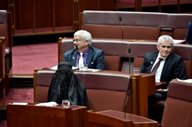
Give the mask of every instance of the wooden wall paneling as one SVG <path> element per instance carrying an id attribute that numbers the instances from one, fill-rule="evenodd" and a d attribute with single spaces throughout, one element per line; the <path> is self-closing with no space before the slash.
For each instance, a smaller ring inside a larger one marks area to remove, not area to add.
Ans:
<path id="1" fill-rule="evenodd" d="M 79 12 L 83 12 L 85 10 L 97 10 L 97 1 L 99 0 L 78 0 L 79 10 Z"/>
<path id="2" fill-rule="evenodd" d="M 15 29 L 14 25 L 15 27 L 15 10 L 14 12 L 15 6 L 15 0 L 8 0 L 8 10 L 7 11 L 12 14 L 9 15 L 11 15 L 10 19 L 11 17 L 11 23 L 12 21 L 11 26 L 8 27 L 11 27 L 12 31 L 12 35 L 14 35 Z M 11 35 L 11 37 L 12 37 L 12 36 Z"/>
<path id="3" fill-rule="evenodd" d="M 0 10 L 8 10 L 8 0 L 0 0 Z"/>
<path id="4" fill-rule="evenodd" d="M 113 10 L 114 8 L 114 0 L 80 0 L 78 1 L 79 5 L 79 11 L 82 12 L 85 10 Z"/>
<path id="5" fill-rule="evenodd" d="M 177 10 L 179 14 L 180 12 L 180 0 L 177 0 L 177 7 L 178 9 Z"/>
<path id="6" fill-rule="evenodd" d="M 78 0 L 78 28 L 81 29 L 82 21 L 82 12 L 85 10 L 98 10 L 113 11 L 114 9 L 114 0 Z"/>
<path id="7" fill-rule="evenodd" d="M 35 24 L 36 28 L 40 28 L 51 27 L 53 26 L 53 0 L 35 0 Z"/>
<path id="8" fill-rule="evenodd" d="M 158 0 L 158 4 L 159 12 L 161 12 L 161 0 Z"/>
<path id="9" fill-rule="evenodd" d="M 75 31 L 81 28 L 78 27 L 80 26 L 78 25 L 82 23 L 81 22 L 80 18 L 81 18 L 79 14 L 79 5 L 78 0 L 74 0 L 73 5 L 73 28 Z"/>
<path id="10" fill-rule="evenodd" d="M 23 0 L 18 0 L 20 1 L 15 1 L 15 6 L 14 4 L 15 8 L 15 27 L 16 31 L 18 29 L 29 29 L 33 28 L 33 0 L 29 1 Z"/>
<path id="11" fill-rule="evenodd" d="M 142 11 L 142 0 L 136 0 L 137 2 L 137 11 Z"/>
<path id="12" fill-rule="evenodd" d="M 55 6 L 55 0 L 53 0 L 52 4 L 53 3 L 52 5 L 53 9 L 53 24 L 52 29 L 54 33 L 55 31 L 55 26 L 56 28 L 55 24 L 56 26 L 55 19 L 55 9 L 56 11 Z"/>
<path id="13" fill-rule="evenodd" d="M 107 10 L 111 11 L 114 10 L 114 0 L 98 0 L 98 6 L 99 4 L 98 10 Z"/>
<path id="14" fill-rule="evenodd" d="M 55 2 L 55 17 L 56 27 L 59 26 L 72 26 L 73 24 L 73 0 L 55 0 L 56 4 Z"/>

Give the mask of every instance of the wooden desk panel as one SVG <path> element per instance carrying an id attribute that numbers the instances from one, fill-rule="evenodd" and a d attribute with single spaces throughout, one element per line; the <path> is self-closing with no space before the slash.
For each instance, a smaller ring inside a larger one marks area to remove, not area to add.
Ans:
<path id="1" fill-rule="evenodd" d="M 7 126 L 10 127 L 86 127 L 86 111 L 87 111 L 86 107 L 82 106 L 71 106 L 71 108 L 63 109 L 65 108 L 59 107 L 52 107 L 38 106 L 34 106 L 34 104 L 30 104 L 32 105 L 7 105 Z"/>
<path id="2" fill-rule="evenodd" d="M 5 78 L 4 80 L 5 76 L 5 37 L 0 37 L 0 62 L 1 60 L 0 65 L 0 98 L 4 98 L 5 94 L 4 91 L 5 93 Z"/>
<path id="3" fill-rule="evenodd" d="M 136 127 L 136 126 L 143 127 L 157 127 L 158 125 L 159 124 L 155 121 L 147 118 L 132 114 L 122 112 L 110 110 L 106 110 L 108 111 L 94 112 L 88 112 L 88 126 L 95 126 L 93 125 L 100 126 L 105 125 L 105 127 Z"/>
<path id="4" fill-rule="evenodd" d="M 34 104 L 22 105 L 14 105 L 11 104 L 7 105 L 7 126 L 10 127 L 63 127 L 110 127 L 134 127 L 138 126 L 147 127 L 157 127 L 158 123 L 157 122 L 144 117 L 122 112 L 112 110 L 108 110 L 99 112 L 87 111 L 86 107 L 82 106 L 71 106 L 71 108 L 69 108 L 65 109 L 60 106 L 56 107 L 34 106 Z"/>

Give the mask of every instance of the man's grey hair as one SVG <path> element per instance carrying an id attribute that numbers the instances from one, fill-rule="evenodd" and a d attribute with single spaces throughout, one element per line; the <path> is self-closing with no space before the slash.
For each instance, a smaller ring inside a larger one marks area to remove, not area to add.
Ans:
<path id="1" fill-rule="evenodd" d="M 159 37 L 158 40 L 158 45 L 160 45 L 162 41 L 167 42 L 171 42 L 171 46 L 173 46 L 174 42 L 173 38 L 171 36 L 167 35 L 163 35 Z"/>
<path id="2" fill-rule="evenodd" d="M 89 42 L 88 45 L 91 46 L 92 42 L 92 37 L 90 33 L 88 31 L 84 30 L 79 30 L 75 32 L 74 35 L 75 36 L 81 36 L 83 40 L 84 41 L 88 41 Z"/>

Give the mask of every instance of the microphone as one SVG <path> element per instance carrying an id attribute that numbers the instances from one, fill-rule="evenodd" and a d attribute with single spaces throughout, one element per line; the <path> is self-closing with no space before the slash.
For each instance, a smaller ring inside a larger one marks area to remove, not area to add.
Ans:
<path id="1" fill-rule="evenodd" d="M 129 69 L 129 74 L 131 74 L 131 60 L 130 56 L 131 52 L 131 48 L 128 49 L 129 61 L 129 65 L 128 63 Z"/>
<path id="2" fill-rule="evenodd" d="M 126 119 L 126 110 L 128 99 L 131 93 L 131 90 L 128 90 L 126 99 L 125 103 L 124 116 L 125 121 Z"/>
<path id="3" fill-rule="evenodd" d="M 122 17 L 120 15 L 119 20 L 121 22 L 121 26 L 122 36 L 122 41 L 123 39 L 123 26 L 122 21 Z"/>
<path id="4" fill-rule="evenodd" d="M 76 50 L 78 50 L 78 46 L 76 44 L 75 48 L 76 46 Z"/>

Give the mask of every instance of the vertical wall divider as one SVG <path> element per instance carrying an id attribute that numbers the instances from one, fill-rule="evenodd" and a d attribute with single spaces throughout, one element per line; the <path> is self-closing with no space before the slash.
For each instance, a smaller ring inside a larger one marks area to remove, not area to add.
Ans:
<path id="1" fill-rule="evenodd" d="M 55 20 L 56 16 L 55 18 L 55 11 L 56 13 L 55 8 L 55 0 L 53 0 L 53 32 L 55 32 L 55 27 L 56 25 Z"/>
<path id="2" fill-rule="evenodd" d="M 33 33 L 37 32 L 35 31 L 36 25 L 36 20 L 35 15 L 36 17 L 35 12 L 36 14 L 35 7 L 35 0 L 33 0 Z"/>

